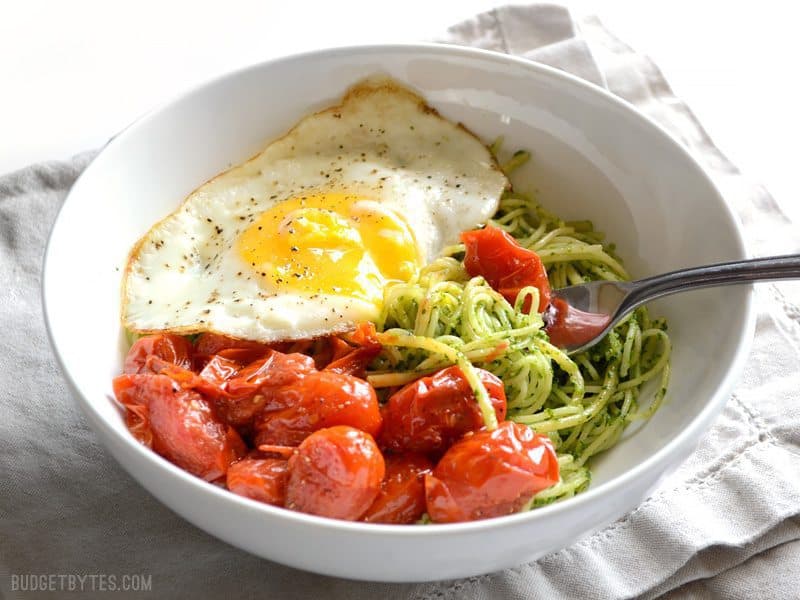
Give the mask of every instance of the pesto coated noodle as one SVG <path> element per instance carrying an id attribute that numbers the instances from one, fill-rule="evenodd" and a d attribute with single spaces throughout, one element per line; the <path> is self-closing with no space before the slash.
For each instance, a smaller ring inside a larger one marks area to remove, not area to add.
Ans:
<path id="1" fill-rule="evenodd" d="M 497 427 L 496 417 L 474 367 L 486 369 L 503 380 L 508 400 L 508 419 L 527 425 L 538 432 L 549 435 L 558 453 L 562 481 L 538 493 L 531 502 L 532 508 L 563 499 L 585 490 L 591 479 L 589 458 L 615 445 L 626 427 L 633 421 L 649 418 L 658 408 L 665 395 L 670 373 L 670 341 L 665 320 L 651 318 L 646 307 L 637 309 L 615 327 L 596 347 L 571 357 L 549 343 L 538 308 L 538 290 L 532 286 L 522 290 L 512 306 L 481 277 L 469 278 L 462 263 L 464 245 L 458 244 L 445 249 L 444 256 L 432 262 L 408 283 L 392 283 L 385 292 L 383 312 L 376 323 L 384 349 L 369 371 L 368 380 L 377 389 L 398 387 L 451 364 L 458 364 L 473 387 L 487 428 Z M 491 224 L 504 229 L 523 246 L 536 252 L 546 266 L 551 287 L 558 288 L 596 280 L 626 280 L 630 278 L 613 249 L 588 221 L 565 222 L 539 205 L 533 197 L 513 191 L 505 193 Z M 643 385 L 652 380 L 659 385 L 649 406 L 639 406 Z M 528 152 L 518 152 L 501 167 L 508 174 L 529 159 Z M 529 313 L 522 310 L 528 296 L 532 297 Z M 490 148 L 497 153 L 498 142 Z"/>

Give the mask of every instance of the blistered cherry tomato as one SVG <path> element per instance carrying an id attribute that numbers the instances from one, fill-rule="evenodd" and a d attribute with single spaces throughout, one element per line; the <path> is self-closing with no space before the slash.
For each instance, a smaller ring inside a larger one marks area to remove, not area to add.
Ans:
<path id="1" fill-rule="evenodd" d="M 261 358 L 270 353 L 272 349 L 269 345 L 258 342 L 238 339 L 215 333 L 208 332 L 200 335 L 195 341 L 194 350 L 199 362 L 197 368 L 202 368 L 212 356 L 217 355 L 245 364 Z"/>
<path id="2" fill-rule="evenodd" d="M 286 486 L 288 479 L 288 463 L 286 459 L 278 458 L 253 458 L 249 457 L 230 465 L 227 472 L 227 486 L 229 490 L 239 495 L 277 506 L 283 506 L 286 495 Z"/>
<path id="3" fill-rule="evenodd" d="M 192 347 L 188 340 L 181 336 L 167 333 L 165 334 L 149 335 L 138 339 L 131 347 L 124 361 L 124 374 L 134 374 L 148 372 L 146 362 L 149 357 L 154 356 L 185 369 L 192 369 Z"/>
<path id="4" fill-rule="evenodd" d="M 549 438 L 535 433 L 527 426 L 507 421 L 491 432 L 485 430 L 467 435 L 444 454 L 431 475 L 427 475 L 425 480 L 427 511 L 432 521 L 443 523 L 476 520 L 511 514 L 520 510 L 535 494 L 559 481 L 559 469 L 557 457 Z"/>
<path id="5" fill-rule="evenodd" d="M 179 367 L 154 356 L 148 357 L 146 366 L 149 371 L 169 376 L 185 389 L 191 389 L 201 393 L 206 398 L 213 401 L 219 415 L 223 421 L 236 427 L 250 426 L 256 414 L 268 405 L 271 410 L 283 408 L 282 404 L 270 403 L 270 390 L 294 383 L 309 373 L 316 372 L 311 358 L 300 354 L 285 354 L 268 349 L 268 355 L 241 368 L 238 362 L 216 354 L 208 360 L 200 373 Z"/>
<path id="6" fill-rule="evenodd" d="M 125 417 L 126 425 L 133 436 L 141 443 L 152 449 L 153 438 L 149 418 L 149 411 L 146 405 L 141 403 L 146 400 L 139 395 L 136 382 L 139 376 L 129 375 L 124 375 L 115 378 L 112 383 L 115 396 L 117 400 L 125 409 Z"/>
<path id="7" fill-rule="evenodd" d="M 367 367 L 380 352 L 382 348 L 382 344 L 378 341 L 375 327 L 373 323 L 367 322 L 358 325 L 355 331 L 350 334 L 345 335 L 346 341 L 338 337 L 332 338 L 332 355 L 331 359 L 324 368 L 337 373 L 352 375 L 363 378 L 365 377 Z"/>
<path id="8" fill-rule="evenodd" d="M 265 408 L 276 410 L 285 406 L 272 392 L 288 385 L 292 385 L 312 373 L 316 372 L 313 361 L 310 357 L 300 354 L 285 354 L 271 350 L 268 355 L 247 365 L 226 382 L 226 394 L 216 399 L 216 405 L 221 417 L 227 422 L 235 426 L 250 425 L 255 416 Z"/>
<path id="9" fill-rule="evenodd" d="M 227 390 L 233 397 L 249 397 L 266 387 L 271 388 L 276 388 L 292 384 L 306 376 L 317 371 L 313 359 L 305 355 L 296 353 L 286 354 L 271 350 L 266 356 L 250 363 L 228 381 Z"/>
<path id="10" fill-rule="evenodd" d="M 540 258 L 536 253 L 521 246 L 511 235 L 496 227 L 488 226 L 483 229 L 464 232 L 460 236 L 466 247 L 464 265 L 470 277 L 483 276 L 492 288 L 501 294 L 513 306 L 520 290 L 528 285 L 538 288 L 540 297 L 538 311 L 543 313 L 550 301 L 550 287 L 544 266 Z M 525 306 L 525 311 L 531 307 Z"/>
<path id="11" fill-rule="evenodd" d="M 211 383 L 221 388 L 231 379 L 236 376 L 243 366 L 240 362 L 218 355 L 214 355 L 205 365 L 199 373 L 199 376 Z"/>
<path id="12" fill-rule="evenodd" d="M 293 384 L 263 392 L 268 398 L 266 407 L 255 419 L 256 444 L 298 445 L 315 430 L 338 425 L 349 425 L 376 437 L 383 423 L 375 391 L 367 382 L 354 376 L 325 371 L 316 371 Z M 269 410 L 273 405 L 286 407 L 278 410 Z"/>
<path id="13" fill-rule="evenodd" d="M 433 466 L 429 459 L 423 455 L 409 453 L 400 455 L 390 455 L 385 457 L 386 472 L 379 494 L 362 518 L 366 522 L 390 524 L 409 524 L 417 522 L 426 510 L 424 480 L 425 475 L 431 473 Z"/>
<path id="14" fill-rule="evenodd" d="M 484 424 L 482 415 L 470 385 L 459 367 L 453 366 L 437 372 L 431 376 L 421 378 L 404 387 L 390 397 L 382 412 L 384 421 L 383 430 L 379 439 L 381 446 L 397 452 L 408 451 L 437 454 L 443 452 L 465 433 L 481 428 Z M 502 381 L 487 371 L 478 368 L 479 376 L 487 390 L 499 422 L 506 417 L 506 399 Z"/>
<path id="15" fill-rule="evenodd" d="M 290 509 L 326 517 L 348 520 L 358 520 L 370 506 L 378 495 L 385 472 L 384 460 L 372 436 L 355 428 L 346 426 L 338 426 L 316 431 L 304 440 L 288 463 L 289 476 L 285 506 Z"/>
<path id="16" fill-rule="evenodd" d="M 224 382 L 218 382 L 213 379 L 208 379 L 191 370 L 187 369 L 166 361 L 156 356 L 149 356 L 146 362 L 146 368 L 147 372 L 164 375 L 169 377 L 184 389 L 196 391 L 200 393 L 206 398 L 212 400 L 225 395 Z"/>
<path id="17" fill-rule="evenodd" d="M 225 474 L 229 465 L 245 454 L 246 446 L 236 431 L 224 424 L 216 415 L 210 403 L 197 392 L 183 388 L 168 376 L 151 374 L 122 375 L 114 380 L 115 393 L 122 404 L 132 404 L 146 407 L 152 436 L 152 449 L 185 470 L 209 481 L 215 480 Z"/>

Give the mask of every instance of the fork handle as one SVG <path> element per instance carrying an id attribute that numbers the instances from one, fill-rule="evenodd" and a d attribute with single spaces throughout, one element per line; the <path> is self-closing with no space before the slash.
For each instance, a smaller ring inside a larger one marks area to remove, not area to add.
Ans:
<path id="1" fill-rule="evenodd" d="M 648 301 L 678 292 L 703 288 L 763 281 L 772 281 L 784 279 L 800 279 L 800 254 L 788 255 L 728 262 L 676 271 L 639 280 L 632 285 L 630 293 L 623 303 L 625 312 L 631 310 Z"/>

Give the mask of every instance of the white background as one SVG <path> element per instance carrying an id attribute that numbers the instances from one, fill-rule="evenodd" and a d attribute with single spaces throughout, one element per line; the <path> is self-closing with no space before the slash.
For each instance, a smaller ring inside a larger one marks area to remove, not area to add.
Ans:
<path id="1" fill-rule="evenodd" d="M 397 0 L 392 2 L 231 0 L 213 3 L 198 2 L 82 0 L 68 2 L 37 0 L 0 0 L 0 174 L 39 160 L 65 158 L 84 149 L 98 147 L 141 113 L 199 82 L 232 69 L 280 55 L 335 45 L 425 40 L 436 37 L 451 24 L 499 4 L 502 0 L 460 0 L 456 2 Z M 622 40 L 656 60 L 678 95 L 688 102 L 719 147 L 751 178 L 761 180 L 796 221 L 800 222 L 800 193 L 797 142 L 800 138 L 800 88 L 796 83 L 800 69 L 800 39 L 791 2 L 715 2 L 580 0 L 567 3 L 577 15 L 595 14 Z"/>

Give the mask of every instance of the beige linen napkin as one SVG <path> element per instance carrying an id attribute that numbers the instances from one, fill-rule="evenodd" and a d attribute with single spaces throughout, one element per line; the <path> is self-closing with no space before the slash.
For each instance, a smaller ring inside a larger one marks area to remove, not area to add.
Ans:
<path id="1" fill-rule="evenodd" d="M 385 599 L 507 598 L 620 598 L 673 593 L 680 597 L 798 597 L 800 582 L 800 309 L 796 285 L 763 285 L 758 292 L 759 317 L 754 349 L 727 407 L 689 460 L 633 512 L 593 536 L 536 562 L 486 576 L 427 584 L 384 584 L 352 582 L 302 572 L 243 553 L 190 526 L 153 499 L 104 452 L 73 403 L 47 346 L 39 300 L 40 264 L 47 232 L 70 185 L 92 157 L 89 153 L 67 162 L 39 164 L 0 179 L 0 425 L 0 592 L 7 598 L 62 597 L 70 591 L 68 579 L 54 579 L 56 592 L 43 593 L 20 590 L 25 576 L 84 575 L 80 597 L 107 596 L 87 575 L 103 575 L 121 585 L 124 576 L 143 575 L 150 580 L 150 593 L 116 592 L 113 597 L 204 598 L 232 597 Z M 655 65 L 618 41 L 594 18 L 575 22 L 566 9 L 553 5 L 499 8 L 449 30 L 447 41 L 517 54 L 564 69 L 610 89 L 662 124 L 688 147 L 712 176 L 743 221 L 750 251 L 756 255 L 800 251 L 800 237 L 764 189 L 744 178 L 713 145 L 686 106 L 675 98 Z"/>

